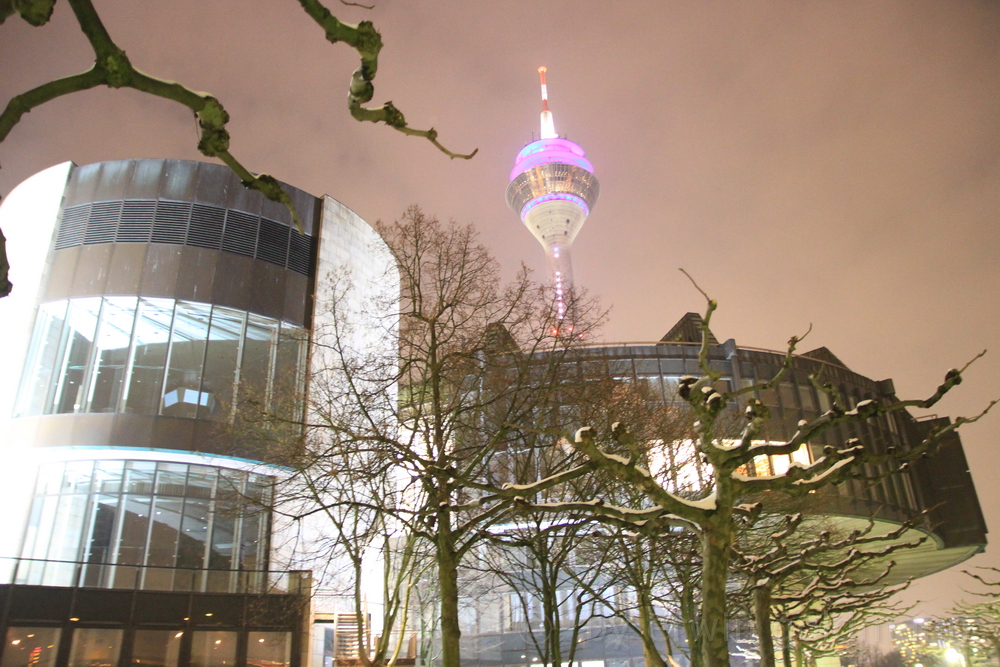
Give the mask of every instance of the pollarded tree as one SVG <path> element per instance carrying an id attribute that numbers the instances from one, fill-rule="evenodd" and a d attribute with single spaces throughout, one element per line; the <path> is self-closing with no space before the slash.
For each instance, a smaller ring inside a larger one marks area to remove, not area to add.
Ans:
<path id="1" fill-rule="evenodd" d="M 744 588 L 750 599 L 748 606 L 755 622 L 761 667 L 774 667 L 776 663 L 772 629 L 774 622 L 781 626 L 783 664 L 790 665 L 793 633 L 797 642 L 811 645 L 818 650 L 856 632 L 862 627 L 883 622 L 887 616 L 894 617 L 904 610 L 882 604 L 908 584 L 890 587 L 879 585 L 894 565 L 887 559 L 896 551 L 917 547 L 926 540 L 926 535 L 910 542 L 902 539 L 914 526 L 909 521 L 884 535 L 875 531 L 875 522 L 870 520 L 866 527 L 838 535 L 834 528 L 825 526 L 821 519 L 808 519 L 801 513 L 762 517 L 755 528 L 744 532 L 733 546 L 735 569 L 745 578 Z"/>
<path id="2" fill-rule="evenodd" d="M 598 499 L 554 506 L 535 502 L 535 493 L 555 480 L 505 490 L 521 507 L 530 511 L 588 512 L 597 520 L 631 525 L 633 530 L 662 535 L 678 525 L 697 533 L 702 566 L 701 599 L 701 638 L 704 667 L 729 667 L 729 650 L 727 632 L 727 585 L 730 579 L 732 546 L 739 516 L 755 517 L 761 510 L 764 493 L 799 496 L 854 477 L 866 478 L 865 463 L 884 467 L 905 465 L 910 460 L 932 452 L 946 434 L 983 416 L 996 401 L 978 415 L 936 427 L 911 451 L 881 453 L 855 437 L 836 447 L 828 445 L 814 462 L 793 464 L 782 475 L 748 476 L 747 469 L 758 456 L 789 456 L 838 425 L 859 422 L 911 408 L 930 408 L 962 380 L 962 374 L 970 365 L 948 371 L 942 384 L 926 399 L 886 401 L 865 400 L 850 408 L 829 383 L 825 386 L 815 374 L 810 377 L 815 386 L 829 398 L 830 410 L 812 420 L 800 422 L 794 434 L 783 443 L 766 440 L 761 435 L 769 416 L 767 408 L 753 397 L 753 392 L 773 389 L 792 364 L 799 337 L 791 338 L 782 366 L 774 377 L 766 382 L 729 391 L 719 388 L 721 373 L 709 364 L 710 320 L 718 304 L 702 292 L 708 304 L 701 326 L 702 340 L 698 361 L 702 375 L 681 377 L 679 392 L 692 411 L 695 451 L 712 470 L 712 483 L 705 496 L 690 500 L 668 490 L 642 463 L 642 455 L 635 437 L 620 423 L 607 436 L 588 426 L 577 431 L 574 445 L 589 461 L 574 472 L 582 476 L 595 467 L 610 473 L 643 494 L 643 504 L 627 507 L 610 506 Z M 728 438 L 720 427 L 726 406 L 738 401 L 744 405 L 745 423 L 737 438 Z M 567 471 L 561 480 L 575 473 Z"/>
<path id="3" fill-rule="evenodd" d="M 988 653 L 1000 658 L 1000 578 L 1000 569 L 993 567 L 981 567 L 974 571 L 964 571 L 965 574 L 986 587 L 986 592 L 972 592 L 977 597 L 981 599 L 977 602 L 962 602 L 951 610 L 952 617 L 941 619 L 935 619 L 927 625 L 926 631 L 936 637 L 952 643 L 956 649 L 961 651 L 966 659 L 966 664 L 971 666 L 973 657 L 985 658 Z"/>
<path id="4" fill-rule="evenodd" d="M 219 159 L 238 175 L 246 187 L 257 190 L 270 199 L 288 206 L 301 231 L 301 226 L 289 196 L 272 175 L 252 173 L 230 153 L 229 115 L 219 100 L 210 93 L 196 91 L 176 82 L 152 76 L 134 66 L 106 29 L 92 0 L 66 0 L 94 52 L 94 62 L 86 71 L 47 82 L 10 99 L 0 115 L 0 144 L 25 114 L 54 99 L 96 87 L 127 88 L 185 106 L 195 115 L 201 132 L 197 148 L 204 156 Z M 451 158 L 470 159 L 477 151 L 465 155 L 451 152 L 440 143 L 436 129 L 420 130 L 409 126 L 402 112 L 389 101 L 378 107 L 365 107 L 374 95 L 374 81 L 378 68 L 378 57 L 383 45 L 381 36 L 370 20 L 351 25 L 340 21 L 318 0 L 298 0 L 301 7 L 323 32 L 330 43 L 345 43 L 357 52 L 361 63 L 351 77 L 348 92 L 348 110 L 357 121 L 381 122 L 405 134 L 425 138 Z M 46 25 L 52 14 L 57 0 L 0 0 L 0 24 L 15 13 L 35 27 Z M 0 233 L 0 297 L 9 294 L 11 286 L 7 278 L 8 264 L 3 235 Z"/>

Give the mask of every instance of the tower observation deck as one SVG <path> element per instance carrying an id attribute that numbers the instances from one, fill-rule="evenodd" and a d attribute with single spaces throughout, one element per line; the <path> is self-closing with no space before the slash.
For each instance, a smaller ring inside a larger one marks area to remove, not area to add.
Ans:
<path id="1" fill-rule="evenodd" d="M 549 276 L 556 295 L 557 313 L 560 319 L 566 315 L 565 297 L 573 284 L 570 249 L 576 236 L 599 197 L 599 184 L 592 167 L 580 145 L 556 135 L 552 114 L 548 107 L 545 68 L 540 66 L 542 103 L 540 139 L 528 144 L 518 153 L 506 192 L 507 203 L 540 243 L 546 254 Z"/>

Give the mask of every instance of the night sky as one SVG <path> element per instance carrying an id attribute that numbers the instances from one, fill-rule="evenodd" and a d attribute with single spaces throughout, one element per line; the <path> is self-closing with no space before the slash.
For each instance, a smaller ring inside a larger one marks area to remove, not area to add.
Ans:
<path id="1" fill-rule="evenodd" d="M 474 223 L 510 276 L 522 261 L 544 277 L 543 251 L 505 204 L 504 192 L 516 152 L 538 132 L 538 65 L 547 65 L 550 102 L 558 132 L 584 146 L 600 180 L 602 195 L 573 247 L 575 278 L 613 310 L 603 338 L 609 341 L 656 341 L 687 311 L 704 309 L 703 300 L 678 270 L 685 267 L 721 305 L 712 327 L 718 339 L 779 350 L 790 336 L 814 328 L 801 350 L 827 346 L 852 369 L 874 379 L 893 378 L 900 397 L 929 396 L 950 366 L 960 366 L 985 347 L 992 351 L 966 374 L 966 382 L 935 409 L 936 414 L 972 415 L 1000 393 L 1000 315 L 997 218 L 1000 207 L 1000 5 L 992 2 L 676 2 L 496 1 L 409 2 L 378 0 L 373 10 L 327 4 L 344 21 L 374 20 L 384 40 L 374 102 L 394 101 L 414 127 L 434 126 L 452 151 L 480 151 L 472 161 L 450 160 L 425 141 L 351 119 L 346 108 L 347 85 L 358 58 L 349 47 L 326 43 L 321 30 L 292 1 L 94 0 L 112 36 L 141 70 L 216 95 L 231 114 L 232 151 L 245 165 L 318 195 L 330 194 L 370 221 L 394 218 L 414 202 L 439 217 Z M 186 108 L 135 92 L 100 89 L 57 100 L 28 114 L 0 147 L 0 195 L 47 165 L 139 157 L 198 159 L 196 122 Z M 0 28 L 0 99 L 90 66 L 93 56 L 66 2 L 59 2 L 50 25 L 35 29 L 13 16 Z M 999 412 L 961 432 L 988 524 L 1000 526 L 1000 484 L 996 483 Z M 906 595 L 926 601 L 914 613 L 943 613 L 969 581 L 956 570 L 922 580 Z M 1000 565 L 994 546 L 964 566 Z"/>

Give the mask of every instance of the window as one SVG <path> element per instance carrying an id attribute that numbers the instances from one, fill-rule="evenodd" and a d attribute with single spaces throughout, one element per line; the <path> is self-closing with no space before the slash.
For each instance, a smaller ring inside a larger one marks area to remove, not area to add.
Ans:
<path id="1" fill-rule="evenodd" d="M 132 297 L 91 297 L 40 305 L 17 405 L 17 416 L 60 413 L 116 412 L 227 420 L 233 413 L 235 399 L 267 405 L 292 419 L 301 413 L 308 337 L 306 330 L 242 311 L 199 303 Z M 282 397 L 283 405 L 271 405 L 276 397 Z"/>
<path id="2" fill-rule="evenodd" d="M 61 633 L 61 628 L 41 627 L 9 627 L 6 634 L 1 667 L 54 667 Z"/>
<path id="3" fill-rule="evenodd" d="M 75 628 L 73 635 L 68 667 L 117 667 L 121 648 L 123 630 L 119 629 L 91 628 Z"/>
<path id="4" fill-rule="evenodd" d="M 180 651 L 180 646 L 184 632 L 175 630 L 136 630 L 134 634 L 130 664 L 137 667 L 177 667 Z"/>
<path id="5" fill-rule="evenodd" d="M 190 667 L 231 667 L 235 665 L 236 655 L 237 633 L 225 631 L 197 631 L 192 633 L 192 639 Z"/>
<path id="6" fill-rule="evenodd" d="M 240 579 L 234 570 L 266 570 L 269 520 L 265 509 L 247 502 L 246 498 L 256 498 L 266 505 L 271 495 L 271 479 L 256 474 L 207 466 L 161 462 L 108 460 L 58 463 L 41 466 L 21 557 L 27 559 L 18 566 L 17 583 L 68 585 L 76 583 L 91 587 L 157 590 L 203 590 L 233 592 L 265 581 L 260 572 L 248 572 Z"/>
<path id="7" fill-rule="evenodd" d="M 291 644 L 291 632 L 249 632 L 247 642 L 247 653 L 246 662 L 248 667 L 286 667 L 290 666 Z"/>

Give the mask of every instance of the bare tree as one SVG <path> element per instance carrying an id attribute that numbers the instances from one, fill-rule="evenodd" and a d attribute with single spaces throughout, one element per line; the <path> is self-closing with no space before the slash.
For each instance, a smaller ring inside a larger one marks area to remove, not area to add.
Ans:
<path id="1" fill-rule="evenodd" d="M 951 610 L 952 617 L 925 622 L 926 631 L 936 638 L 953 644 L 955 649 L 961 651 L 967 666 L 971 667 L 975 658 L 985 659 L 990 654 L 1000 660 L 1000 569 L 992 567 L 982 567 L 972 571 L 963 571 L 968 576 L 986 587 L 985 591 L 971 593 L 981 599 L 977 602 L 964 602 L 957 605 Z"/>
<path id="2" fill-rule="evenodd" d="M 276 179 L 269 175 L 252 173 L 230 153 L 229 114 L 218 99 L 209 93 L 195 91 L 179 83 L 150 75 L 135 67 L 107 30 L 91 0 L 67 0 L 84 35 L 92 47 L 95 57 L 93 65 L 86 71 L 47 82 L 10 99 L 0 115 L 0 144 L 25 114 L 45 103 L 66 95 L 101 86 L 112 88 L 129 88 L 185 106 L 195 115 L 201 131 L 198 150 L 207 157 L 218 158 L 237 174 L 245 186 L 258 191 L 268 198 L 288 206 L 301 234 L 302 227 L 290 198 Z M 357 52 L 361 63 L 351 76 L 347 109 L 356 120 L 366 122 L 381 122 L 405 134 L 425 138 L 451 158 L 470 159 L 477 151 L 464 155 L 450 151 L 438 141 L 438 132 L 433 128 L 423 130 L 410 127 L 401 111 L 390 102 L 374 108 L 365 106 L 374 96 L 374 81 L 378 68 L 378 57 L 383 45 L 381 36 L 370 20 L 351 25 L 340 21 L 318 0 L 298 0 L 302 8 L 323 31 L 328 42 L 346 44 Z M 57 0 L 0 0 L 0 23 L 16 13 L 32 26 L 44 26 L 51 17 Z M 0 297 L 9 294 L 11 286 L 7 278 L 8 263 L 3 237 L 0 233 Z"/>
<path id="3" fill-rule="evenodd" d="M 293 446 L 307 450 L 298 456 L 310 485 L 321 488 L 355 483 L 325 456 L 331 447 L 348 452 L 360 466 L 378 473 L 385 503 L 377 504 L 374 489 L 364 498 L 329 494 L 351 512 L 388 512 L 392 519 L 378 519 L 400 535 L 413 536 L 429 549 L 440 608 L 441 663 L 446 667 L 459 665 L 459 571 L 461 560 L 510 513 L 510 502 L 498 492 L 503 484 L 532 482 L 572 464 L 573 448 L 559 447 L 559 438 L 548 430 L 573 383 L 566 381 L 565 355 L 589 338 L 601 317 L 594 304 L 577 297 L 571 298 L 572 327 L 558 317 L 550 289 L 533 284 L 525 268 L 506 286 L 500 281 L 498 265 L 478 242 L 473 228 L 441 223 L 412 207 L 398 222 L 377 225 L 396 266 L 385 280 L 386 294 L 367 297 L 371 304 L 352 292 L 351 276 L 334 276 L 333 295 L 314 340 L 311 366 L 314 374 L 307 412 L 306 437 Z"/>
<path id="4" fill-rule="evenodd" d="M 828 397 L 832 408 L 813 420 L 800 422 L 794 434 L 787 441 L 778 443 L 759 438 L 769 417 L 767 407 L 751 397 L 753 392 L 773 388 L 792 364 L 799 337 L 791 338 L 783 364 L 776 375 L 764 383 L 729 391 L 716 386 L 722 374 L 709 363 L 710 320 L 718 304 L 706 295 L 707 309 L 701 325 L 702 342 L 699 354 L 700 377 L 687 376 L 681 379 L 679 392 L 691 408 L 697 453 L 712 470 L 712 484 L 703 497 L 687 499 L 665 488 L 643 464 L 636 438 L 620 423 L 599 446 L 603 434 L 591 427 L 578 430 L 574 445 L 589 461 L 558 479 L 547 480 L 525 487 L 506 490 L 523 507 L 536 511 L 545 509 L 544 503 L 531 502 L 535 492 L 574 474 L 585 475 L 594 467 L 609 472 L 644 495 L 643 505 L 627 507 L 610 506 L 599 499 L 548 507 L 553 512 L 588 512 L 599 520 L 633 526 L 633 530 L 662 534 L 679 525 L 699 534 L 702 565 L 701 604 L 701 641 L 705 667 L 729 667 L 729 651 L 727 635 L 727 589 L 731 568 L 731 553 L 738 516 L 754 517 L 764 505 L 760 500 L 765 492 L 796 496 L 854 477 L 866 478 L 865 464 L 897 467 L 916 457 L 931 453 L 943 436 L 962 425 L 980 419 L 996 401 L 975 417 L 961 418 L 932 430 L 923 441 L 907 452 L 878 453 L 856 438 L 849 439 L 838 447 L 826 446 L 821 457 L 811 463 L 792 466 L 782 475 L 750 476 L 743 471 L 759 456 L 790 455 L 838 424 L 860 422 L 909 408 L 931 408 L 960 381 L 969 365 L 948 371 L 942 384 L 926 399 L 885 401 L 864 400 L 851 409 L 831 386 L 812 374 L 813 384 Z M 745 424 L 737 438 L 729 439 L 719 432 L 720 418 L 728 404 L 738 401 L 745 405 Z"/>
<path id="5" fill-rule="evenodd" d="M 808 519 L 801 513 L 761 517 L 759 528 L 743 532 L 733 545 L 734 568 L 745 577 L 744 590 L 749 593 L 751 614 L 755 622 L 762 667 L 774 667 L 776 659 L 771 624 L 778 623 L 782 629 L 782 656 L 785 665 L 790 665 L 793 630 L 796 638 L 817 648 L 836 641 L 869 625 L 897 615 L 904 610 L 891 605 L 886 607 L 881 604 L 908 584 L 888 587 L 880 585 L 894 565 L 888 559 L 894 551 L 917 547 L 927 539 L 925 535 L 909 542 L 903 538 L 914 526 L 910 521 L 885 534 L 878 534 L 873 519 L 864 527 L 840 535 L 817 518 Z"/>

